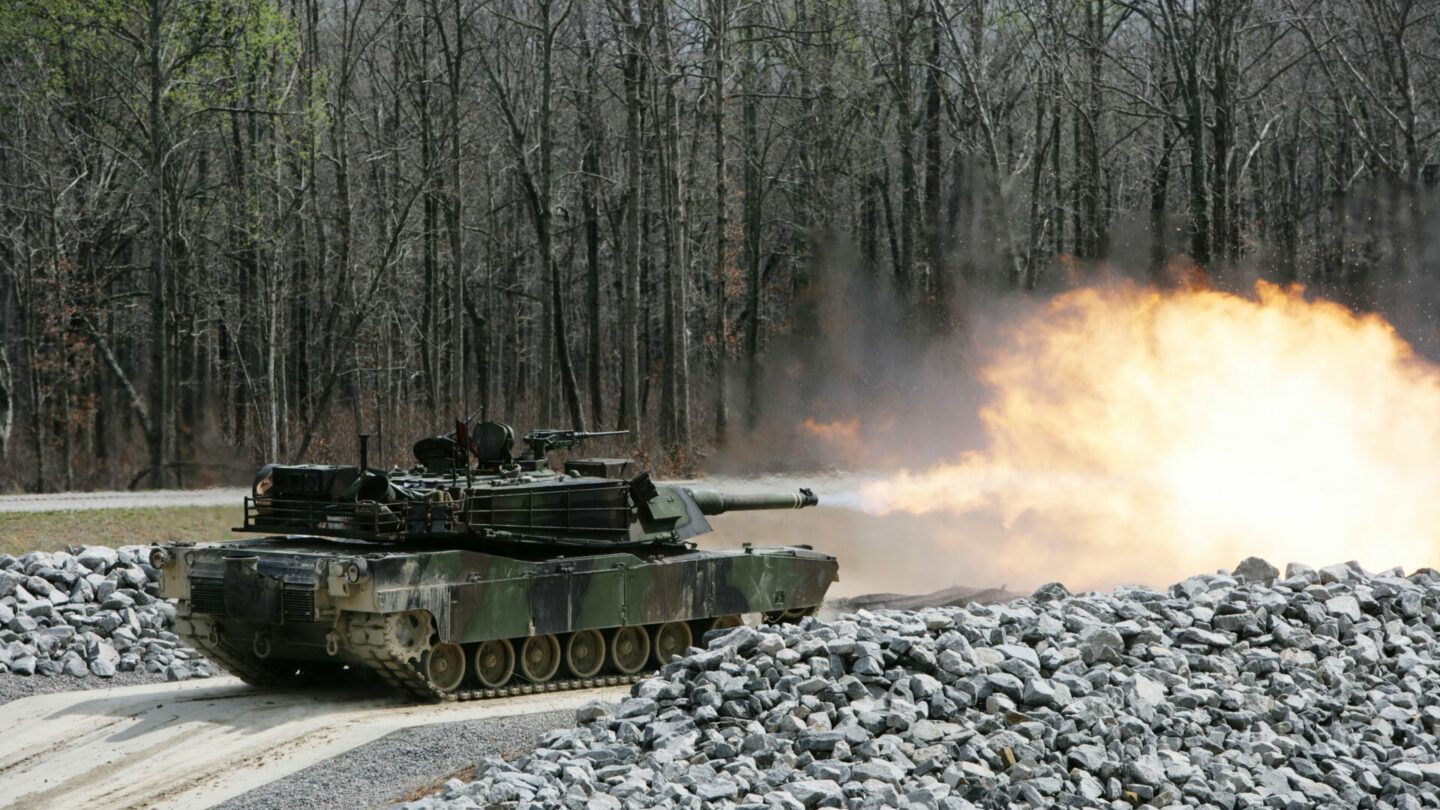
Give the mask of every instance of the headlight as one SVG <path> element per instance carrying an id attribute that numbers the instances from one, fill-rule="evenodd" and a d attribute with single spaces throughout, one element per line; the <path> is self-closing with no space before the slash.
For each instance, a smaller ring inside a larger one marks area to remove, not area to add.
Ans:
<path id="1" fill-rule="evenodd" d="M 149 554 L 149 562 L 151 566 L 157 569 L 162 568 L 169 564 L 173 559 L 171 553 L 165 548 L 158 547 L 151 550 Z"/>
<path id="2" fill-rule="evenodd" d="M 253 483 L 252 490 L 253 497 L 264 497 L 269 495 L 274 486 L 274 480 L 273 475 L 276 464 L 267 464 L 258 470 Z"/>

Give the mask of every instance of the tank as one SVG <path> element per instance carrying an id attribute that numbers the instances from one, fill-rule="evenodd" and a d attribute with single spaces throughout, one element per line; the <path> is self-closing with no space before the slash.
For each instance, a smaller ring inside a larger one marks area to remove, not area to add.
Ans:
<path id="1" fill-rule="evenodd" d="M 631 682 L 682 653 L 706 632 L 735 626 L 752 613 L 769 622 L 794 621 L 817 610 L 839 573 L 836 558 L 802 546 L 699 550 L 692 539 L 712 530 L 707 518 L 731 511 L 804 508 L 818 504 L 812 491 L 742 495 L 654 482 L 629 459 L 581 458 L 552 469 L 548 455 L 602 434 L 540 429 L 524 436 L 526 451 L 514 457 L 514 431 L 500 422 L 458 423 L 454 432 L 417 441 L 414 468 L 382 470 L 369 467 L 364 435 L 358 465 L 267 465 L 258 470 L 238 531 L 265 537 L 203 544 L 176 542 L 153 547 L 149 561 L 160 571 L 160 594 L 177 600 L 176 632 L 210 659 L 251 684 L 273 686 L 341 677 L 372 677 L 427 700 L 463 700 Z"/>

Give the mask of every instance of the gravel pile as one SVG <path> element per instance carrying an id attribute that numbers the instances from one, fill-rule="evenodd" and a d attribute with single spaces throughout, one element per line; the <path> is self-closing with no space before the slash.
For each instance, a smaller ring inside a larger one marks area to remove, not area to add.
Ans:
<path id="1" fill-rule="evenodd" d="M 577 728 L 550 732 L 533 753 L 513 762 L 485 758 L 473 782 L 450 781 L 438 795 L 405 805 L 409 808 L 498 806 L 606 809 L 628 807 L 1128 807 L 1132 806 L 1414 808 L 1440 806 L 1440 678 L 1437 674 L 1440 577 L 1435 571 L 1367 573 L 1354 564 L 1321 568 L 1291 565 L 1284 574 L 1252 557 L 1232 573 L 1192 577 L 1164 591 L 1136 587 L 1074 597 L 1056 583 L 1012 603 L 914 611 L 862 611 L 830 623 L 734 629 L 634 687 L 632 697 L 617 706 L 591 705 L 577 712 Z"/>
<path id="2" fill-rule="evenodd" d="M 170 631 L 176 614 L 174 605 L 156 597 L 158 574 L 146 560 L 147 547 L 121 547 L 86 546 L 67 552 L 30 552 L 18 558 L 0 554 L 0 672 L 24 676 L 95 676 L 112 679 L 120 672 L 177 680 L 214 675 L 215 668 Z"/>

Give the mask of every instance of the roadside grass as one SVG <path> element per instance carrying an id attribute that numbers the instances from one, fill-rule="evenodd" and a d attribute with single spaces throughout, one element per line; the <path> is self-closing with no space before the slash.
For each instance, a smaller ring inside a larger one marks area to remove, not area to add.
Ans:
<path id="1" fill-rule="evenodd" d="M 18 555 L 34 550 L 55 551 L 73 545 L 130 545 L 179 540 L 214 541 L 238 538 L 230 529 L 241 522 L 240 508 L 236 506 L 204 506 L 200 507 L 164 507 L 34 512 L 0 512 L 0 553 Z"/>

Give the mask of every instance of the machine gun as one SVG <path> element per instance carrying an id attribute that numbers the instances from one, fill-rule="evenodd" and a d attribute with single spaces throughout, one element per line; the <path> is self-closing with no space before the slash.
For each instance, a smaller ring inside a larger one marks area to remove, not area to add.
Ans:
<path id="1" fill-rule="evenodd" d="M 592 432 L 552 429 L 538 429 L 527 433 L 522 440 L 529 448 L 534 459 L 544 459 L 549 451 L 567 449 L 589 439 L 610 436 L 627 435 L 629 430 Z"/>

